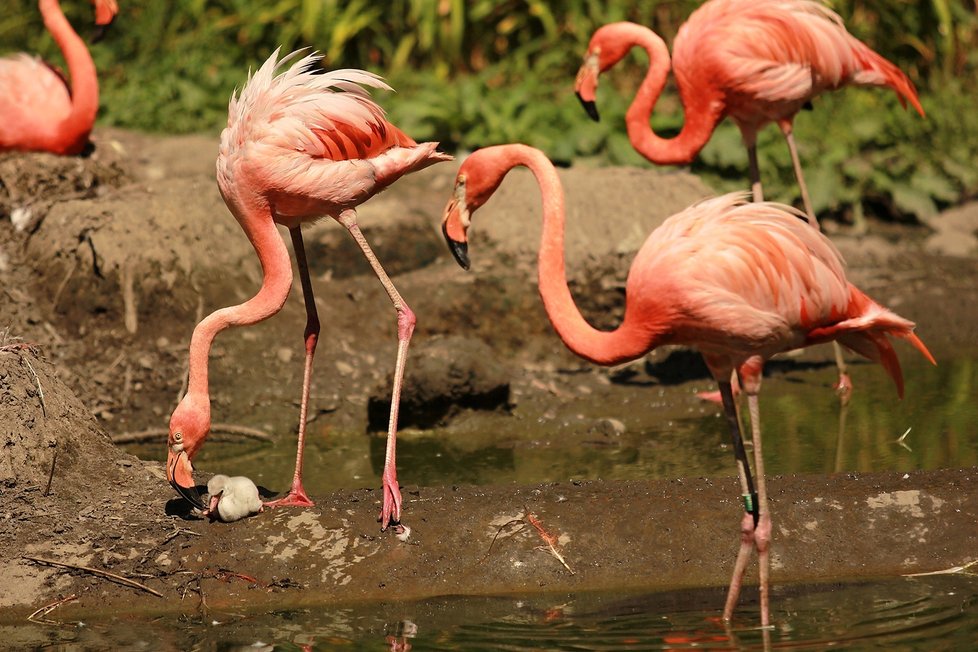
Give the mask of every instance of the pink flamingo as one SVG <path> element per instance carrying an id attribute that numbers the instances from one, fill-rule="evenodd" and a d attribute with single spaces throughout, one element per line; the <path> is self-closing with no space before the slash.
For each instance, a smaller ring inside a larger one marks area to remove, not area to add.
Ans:
<path id="1" fill-rule="evenodd" d="M 786 137 L 808 222 L 817 225 L 802 171 L 793 134 L 793 117 L 819 93 L 848 85 L 885 86 L 894 89 L 903 105 L 909 101 L 921 115 L 925 115 L 911 81 L 898 68 L 848 33 L 839 15 L 819 3 L 808 0 L 710 0 L 692 13 L 676 35 L 671 63 L 684 109 L 685 123 L 675 138 L 663 139 L 651 131 L 650 115 L 665 85 L 670 66 L 670 54 L 663 40 L 649 28 L 626 22 L 608 24 L 595 31 L 576 79 L 576 93 L 590 116 L 598 120 L 595 99 L 599 75 L 614 66 L 634 46 L 645 48 L 650 60 L 649 70 L 625 117 L 632 147 L 655 164 L 689 164 L 706 144 L 720 120 L 729 115 L 740 129 L 748 153 L 750 177 L 754 201 L 764 200 L 755 148 L 758 129 L 770 122 L 776 122 Z M 839 345 L 833 344 L 840 377 L 836 387 L 844 405 L 853 389 Z"/>
<path id="2" fill-rule="evenodd" d="M 808 220 L 817 225 L 803 176 L 792 130 L 794 116 L 820 93 L 850 85 L 891 87 L 903 104 L 910 103 L 923 117 L 924 113 L 912 82 L 898 68 L 848 33 L 840 17 L 832 10 L 813 0 L 709 0 L 691 14 L 675 36 L 672 59 L 662 38 L 646 27 L 624 21 L 600 27 L 593 35 L 574 89 L 591 118 L 598 119 L 595 101 L 599 75 L 617 64 L 634 45 L 646 50 L 651 64 L 625 118 L 632 147 L 655 164 L 689 164 L 706 144 L 719 122 L 728 115 L 739 128 L 748 152 L 750 177 L 755 202 L 763 199 L 756 153 L 756 133 L 767 123 L 776 122 L 786 138 Z M 675 138 L 663 139 L 651 130 L 650 115 L 665 85 L 671 64 L 686 117 L 682 130 Z"/>
<path id="3" fill-rule="evenodd" d="M 217 180 L 225 202 L 255 248 L 263 270 L 263 282 L 255 297 L 239 305 L 220 309 L 200 321 L 191 337 L 188 391 L 171 415 L 168 442 L 167 476 L 174 489 L 199 508 L 205 507 L 196 491 L 191 461 L 209 433 L 208 354 L 215 335 L 229 327 L 255 324 L 279 312 L 287 298 L 294 280 L 289 254 L 275 224 L 288 227 L 295 252 L 307 315 L 305 334 L 305 361 L 300 410 L 296 466 L 289 494 L 268 506 L 312 506 L 300 480 L 313 359 L 320 329 L 300 228 L 301 224 L 325 216 L 333 217 L 350 232 L 388 293 L 396 311 L 398 344 L 383 482 L 382 530 L 400 521 L 401 501 L 395 465 L 396 429 L 400 393 L 409 343 L 415 324 L 415 316 L 384 271 L 357 225 L 356 207 L 403 176 L 452 157 L 436 151 L 437 143 L 416 143 L 385 119 L 383 109 L 371 100 L 365 87 L 391 90 L 383 80 L 372 73 L 350 69 L 325 72 L 317 67 L 319 55 L 295 52 L 279 60 L 277 49 L 230 102 L 228 123 L 223 132 L 217 164 Z"/>
<path id="4" fill-rule="evenodd" d="M 23 53 L 0 59 L 0 150 L 45 151 L 65 155 L 75 155 L 81 153 L 89 141 L 99 104 L 98 85 L 94 63 L 83 41 L 72 28 L 62 12 L 58 0 L 39 0 L 38 4 L 46 27 L 62 51 L 71 79 L 70 90 L 62 75 L 40 59 Z M 95 8 L 97 25 L 106 26 L 111 23 L 118 11 L 116 0 L 91 0 Z"/>
<path id="5" fill-rule="evenodd" d="M 745 505 L 740 545 L 723 616 L 730 619 L 752 549 L 759 555 L 762 625 L 769 625 L 768 575 L 771 522 L 764 478 L 758 400 L 763 362 L 776 353 L 834 339 L 884 367 L 903 396 L 902 371 L 887 334 L 906 339 L 933 362 L 932 356 L 913 332 L 914 324 L 880 306 L 846 280 L 841 257 L 830 241 L 819 231 L 808 226 L 794 209 L 771 203 L 747 203 L 743 194 L 733 193 L 699 203 L 671 217 L 652 233 L 634 259 L 626 284 L 626 301 L 623 321 L 615 331 L 599 331 L 587 323 L 576 306 L 567 284 L 564 259 L 564 193 L 554 167 L 540 151 L 524 145 L 504 145 L 477 150 L 462 163 L 443 220 L 443 231 L 457 262 L 468 269 L 467 232 L 474 212 L 488 200 L 509 170 L 523 164 L 535 174 L 543 196 L 543 229 L 538 261 L 538 282 L 545 309 L 557 333 L 571 352 L 600 365 L 615 365 L 638 358 L 662 344 L 685 344 L 699 349 L 718 384 L 731 431 Z M 733 370 L 738 370 L 749 402 L 757 480 L 756 489 L 742 442 L 730 381 Z"/>

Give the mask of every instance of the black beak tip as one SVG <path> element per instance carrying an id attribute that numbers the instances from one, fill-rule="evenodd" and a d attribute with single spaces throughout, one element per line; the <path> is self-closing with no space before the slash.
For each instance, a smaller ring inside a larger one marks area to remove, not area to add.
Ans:
<path id="1" fill-rule="evenodd" d="M 195 486 L 190 488 L 180 486 L 175 482 L 171 481 L 171 486 L 176 490 L 179 495 L 187 501 L 194 507 L 200 510 L 206 510 L 206 506 Z"/>
<path id="2" fill-rule="evenodd" d="M 447 230 L 447 226 L 443 223 L 442 227 L 443 235 L 456 261 L 463 269 L 470 270 L 470 262 L 467 249 L 467 243 L 456 241 L 449 236 Z"/>
<path id="3" fill-rule="evenodd" d="M 91 43 L 95 44 L 99 42 L 104 38 L 108 31 L 110 26 L 115 22 L 115 15 L 109 22 L 104 24 L 96 24 L 91 37 Z"/>
<path id="4" fill-rule="evenodd" d="M 595 102 L 583 99 L 580 94 L 576 94 L 582 106 L 589 117 L 596 122 L 600 121 L 600 117 Z"/>
<path id="5" fill-rule="evenodd" d="M 448 242 L 451 251 L 456 261 L 463 269 L 468 270 L 470 269 L 470 261 L 467 249 L 467 243 L 450 240 Z"/>

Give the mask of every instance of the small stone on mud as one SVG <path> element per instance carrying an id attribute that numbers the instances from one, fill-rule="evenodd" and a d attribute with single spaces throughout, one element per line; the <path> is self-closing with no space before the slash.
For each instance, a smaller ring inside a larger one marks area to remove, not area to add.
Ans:
<path id="1" fill-rule="evenodd" d="M 276 355 L 278 359 L 283 363 L 288 363 L 292 360 L 294 353 L 292 349 L 287 347 L 281 347 L 277 349 Z"/>
<path id="2" fill-rule="evenodd" d="M 590 431 L 594 433 L 603 435 L 607 437 L 617 437 L 623 435 L 627 429 L 622 421 L 612 418 L 604 418 L 597 421 L 591 426 Z"/>
<path id="3" fill-rule="evenodd" d="M 344 361 L 337 361 L 335 364 L 337 371 L 342 375 L 346 376 L 352 374 L 354 370 L 354 367 L 348 363 Z"/>

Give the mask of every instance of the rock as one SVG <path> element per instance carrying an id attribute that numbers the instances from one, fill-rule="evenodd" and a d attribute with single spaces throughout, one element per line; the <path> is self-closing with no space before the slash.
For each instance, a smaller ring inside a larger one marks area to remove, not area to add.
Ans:
<path id="1" fill-rule="evenodd" d="M 923 243 L 926 252 L 941 255 L 964 257 L 974 256 L 978 251 L 978 202 L 972 202 L 962 206 L 956 207 L 929 218 L 923 219 L 927 226 L 936 231 Z"/>
<path id="2" fill-rule="evenodd" d="M 414 426 L 424 428 L 443 422 L 461 408 L 493 410 L 507 406 L 509 398 L 509 373 L 489 347 L 481 340 L 460 336 L 446 336 L 418 344 L 411 352 L 402 391 L 399 419 L 399 427 Z M 392 387 L 392 379 L 390 373 L 385 382 L 371 393 L 368 403 L 368 428 L 377 431 L 387 430 Z"/>

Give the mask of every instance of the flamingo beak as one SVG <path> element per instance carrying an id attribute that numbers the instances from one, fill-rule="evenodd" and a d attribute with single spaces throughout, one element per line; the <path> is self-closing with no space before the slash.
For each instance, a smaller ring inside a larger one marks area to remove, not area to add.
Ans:
<path id="1" fill-rule="evenodd" d="M 591 100 L 586 100 L 577 92 L 577 96 L 582 106 L 587 114 L 593 121 L 598 122 L 600 121 L 600 116 L 595 101 Z"/>
<path id="2" fill-rule="evenodd" d="M 577 74 L 575 82 L 575 93 L 588 116 L 595 121 L 599 121 L 599 115 L 595 101 L 598 82 L 599 68 L 599 61 L 596 52 L 587 55 Z"/>
<path id="3" fill-rule="evenodd" d="M 178 494 L 199 510 L 205 510 L 206 506 L 197 490 L 193 475 L 193 468 L 186 451 L 175 452 L 171 448 L 168 453 L 168 457 L 166 469 L 168 481 Z"/>
<path id="4" fill-rule="evenodd" d="M 209 503 L 207 508 L 205 512 L 206 515 L 214 515 L 218 514 L 218 505 L 222 496 L 223 491 L 214 494 L 209 496 Z"/>
<path id="5" fill-rule="evenodd" d="M 118 12 L 118 7 L 115 0 L 97 0 L 94 2 L 96 15 L 96 25 L 91 38 L 92 44 L 97 43 L 102 40 L 107 32 L 109 27 L 113 22 Z"/>
<path id="6" fill-rule="evenodd" d="M 464 234 L 464 228 L 460 227 L 461 222 L 459 214 L 458 204 L 458 200 L 454 198 L 449 201 L 445 211 L 445 215 L 442 225 L 442 230 L 447 244 L 456 261 L 462 268 L 466 270 L 470 269 L 470 261 L 467 248 L 467 244 Z M 454 233 L 461 230 L 461 235 Z"/>

